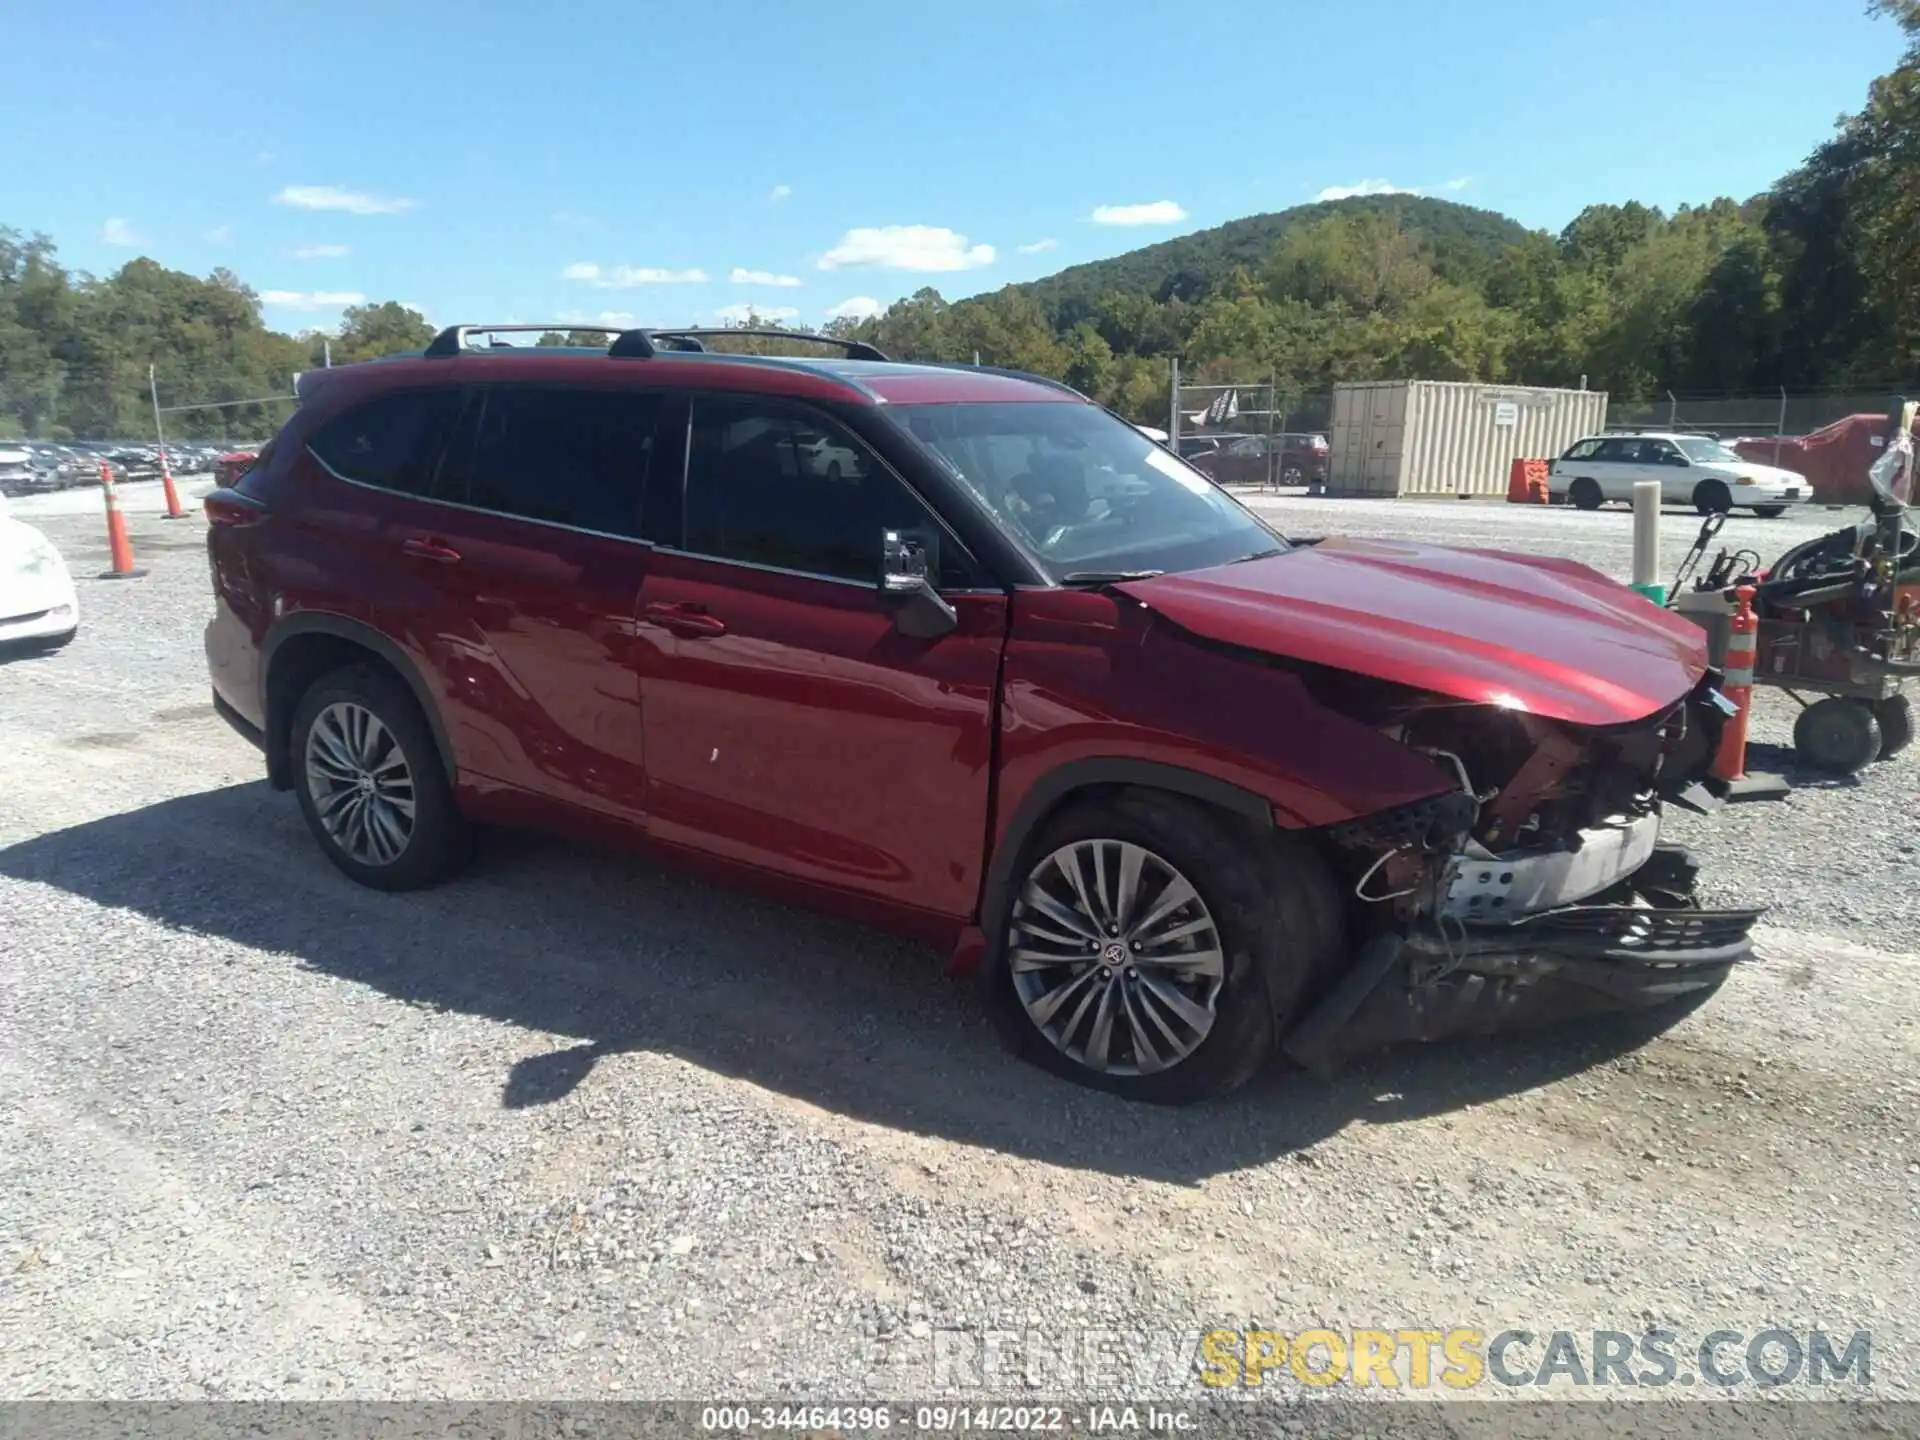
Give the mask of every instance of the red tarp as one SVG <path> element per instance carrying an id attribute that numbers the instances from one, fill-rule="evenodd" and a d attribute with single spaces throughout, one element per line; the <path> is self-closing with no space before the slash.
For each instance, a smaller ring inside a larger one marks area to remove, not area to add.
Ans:
<path id="1" fill-rule="evenodd" d="M 1728 442 L 1737 453 L 1758 463 L 1775 464 L 1808 477 L 1815 499 L 1823 503 L 1866 505 L 1873 493 L 1867 473 L 1884 452 L 1883 443 L 1888 431 L 1888 417 L 1883 414 L 1855 414 L 1804 436 L 1776 440 L 1772 437 L 1739 438 Z"/>

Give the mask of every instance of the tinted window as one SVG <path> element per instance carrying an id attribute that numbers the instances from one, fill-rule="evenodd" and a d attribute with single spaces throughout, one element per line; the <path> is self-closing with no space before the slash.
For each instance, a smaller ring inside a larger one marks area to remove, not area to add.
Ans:
<path id="1" fill-rule="evenodd" d="M 527 387 L 495 387 L 480 391 L 471 428 L 456 448 L 444 497 L 491 511 L 624 537 L 637 536 L 639 506 L 650 458 L 659 398 L 625 391 Z"/>
<path id="2" fill-rule="evenodd" d="M 1637 442 L 1618 439 L 1611 439 L 1602 442 L 1592 458 L 1600 461 L 1631 462 L 1635 457 Z"/>
<path id="3" fill-rule="evenodd" d="M 684 504 L 685 548 L 691 552 L 866 583 L 877 583 L 883 532 L 904 532 L 924 545 L 937 583 L 960 585 L 975 583 L 956 547 L 920 503 L 849 434 L 830 424 L 755 400 L 699 400 L 694 405 Z"/>
<path id="4" fill-rule="evenodd" d="M 1581 441 L 1570 448 L 1563 458 L 1570 460 L 1579 460 L 1593 458 L 1601 445 L 1601 441 L 1590 439 Z"/>
<path id="5" fill-rule="evenodd" d="M 426 494 L 447 436 L 459 411 L 459 391 L 449 389 L 393 392 L 358 405 L 323 425 L 309 442 L 309 448 L 327 467 L 342 477 L 381 488 L 415 494 Z"/>

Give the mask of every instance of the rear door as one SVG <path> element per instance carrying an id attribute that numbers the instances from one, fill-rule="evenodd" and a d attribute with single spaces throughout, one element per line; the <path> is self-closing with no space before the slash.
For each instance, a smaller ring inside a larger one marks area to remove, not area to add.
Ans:
<path id="1" fill-rule="evenodd" d="M 1612 437 L 1602 440 L 1590 463 L 1605 500 L 1631 502 L 1633 482 L 1640 477 L 1640 441 L 1630 437 Z"/>
<path id="2" fill-rule="evenodd" d="M 637 652 L 646 728 L 648 829 L 662 840 L 906 910 L 964 917 L 975 905 L 986 838 L 994 705 L 1008 603 L 931 511 L 865 444 L 823 413 L 757 396 L 696 397 L 683 489 L 661 477 L 648 490 L 648 535 L 658 541 L 642 586 Z M 881 541 L 886 530 L 905 532 L 925 548 L 936 585 L 959 615 L 958 629 L 935 640 L 901 634 L 878 592 Z"/>
<path id="3" fill-rule="evenodd" d="M 634 608 L 648 558 L 639 534 L 639 510 L 662 404 L 657 396 L 625 389 L 503 383 L 474 388 L 429 498 L 393 525 L 390 537 L 401 562 L 430 580 L 442 597 L 441 622 L 429 639 L 449 694 L 448 724 L 469 785 L 527 793 L 637 823 L 644 799 L 644 755 L 637 680 L 631 665 Z"/>

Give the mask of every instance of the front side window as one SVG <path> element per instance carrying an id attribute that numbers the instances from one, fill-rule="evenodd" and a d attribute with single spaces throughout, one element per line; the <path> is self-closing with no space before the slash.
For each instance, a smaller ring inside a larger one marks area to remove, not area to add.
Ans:
<path id="1" fill-rule="evenodd" d="M 636 537 L 639 532 L 639 513 L 660 405 L 658 397 L 626 391 L 527 386 L 497 386 L 479 390 L 471 429 L 450 458 L 444 496 L 484 510 L 620 537 Z"/>
<path id="2" fill-rule="evenodd" d="M 448 435 L 460 410 L 460 391 L 449 389 L 395 391 L 354 406 L 321 426 L 308 443 L 309 450 L 336 475 L 352 481 L 402 493 L 426 495 Z"/>
<path id="3" fill-rule="evenodd" d="M 1287 542 L 1197 471 L 1117 418 L 1091 405 L 1070 402 L 907 404 L 886 411 L 950 468 L 1056 581 L 1072 582 L 1078 574 L 1192 570 L 1286 550 Z"/>
<path id="4" fill-rule="evenodd" d="M 684 505 L 685 549 L 694 553 L 819 576 L 877 584 L 883 537 L 891 529 L 923 545 L 935 584 L 964 585 L 974 582 L 969 565 L 925 508 L 857 439 L 829 422 L 754 398 L 697 400 L 693 411 Z"/>

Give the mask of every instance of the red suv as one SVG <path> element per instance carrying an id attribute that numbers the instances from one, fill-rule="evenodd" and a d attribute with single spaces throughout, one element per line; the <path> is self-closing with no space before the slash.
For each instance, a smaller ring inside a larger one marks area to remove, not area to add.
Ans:
<path id="1" fill-rule="evenodd" d="M 299 410 L 236 486 L 206 498 L 216 609 L 206 637 L 217 708 L 263 750 L 272 785 L 292 790 L 328 859 L 360 883 L 395 891 L 447 878 L 466 859 L 475 822 L 540 826 L 641 844 L 760 888 L 949 946 L 957 969 L 975 971 L 1016 1047 L 1059 1073 L 1135 1097 L 1182 1101 L 1234 1087 L 1279 1049 L 1320 1068 L 1354 1050 L 1708 990 L 1748 953 L 1753 912 L 1699 910 L 1686 852 L 1659 842 L 1662 798 L 1712 804 L 1701 783 L 1724 708 L 1697 629 L 1574 563 L 1371 539 L 1293 545 L 1167 450 L 1059 383 L 996 369 L 893 363 L 859 343 L 831 360 L 708 353 L 702 332 L 621 332 L 607 349 L 478 347 L 459 326 L 418 354 L 307 374 Z"/>

